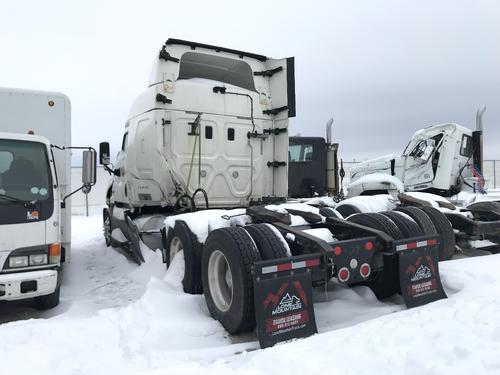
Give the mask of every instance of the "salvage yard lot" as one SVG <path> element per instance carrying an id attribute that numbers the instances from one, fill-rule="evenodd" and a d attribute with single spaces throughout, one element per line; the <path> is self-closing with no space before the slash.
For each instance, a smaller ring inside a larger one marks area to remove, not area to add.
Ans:
<path id="1" fill-rule="evenodd" d="M 73 216 L 73 246 L 71 263 L 65 267 L 60 306 L 50 311 L 40 312 L 31 309 L 27 303 L 0 304 L 0 359 L 2 363 L 2 373 L 21 374 L 212 374 L 323 374 L 327 371 L 342 374 L 441 374 L 500 373 L 500 303 L 498 298 L 500 290 L 500 255 L 440 262 L 442 280 L 449 299 L 406 311 L 402 298 L 396 297 L 380 302 L 367 287 L 345 288 L 331 282 L 326 291 L 322 288 L 315 290 L 315 310 L 319 333 L 312 337 L 260 351 L 255 334 L 229 338 L 220 324 L 209 316 L 203 296 L 183 294 L 181 284 L 182 263 L 177 256 L 167 273 L 159 253 L 147 252 L 147 262 L 139 267 L 128 260 L 118 250 L 105 247 L 101 232 L 101 216 Z"/>

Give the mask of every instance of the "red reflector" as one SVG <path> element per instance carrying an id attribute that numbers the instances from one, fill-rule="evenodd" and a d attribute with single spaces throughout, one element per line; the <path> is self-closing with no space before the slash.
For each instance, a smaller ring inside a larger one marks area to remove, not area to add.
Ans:
<path id="1" fill-rule="evenodd" d="M 365 263 L 360 268 L 360 273 L 363 278 L 367 278 L 370 274 L 371 272 L 371 268 L 369 264 Z"/>
<path id="2" fill-rule="evenodd" d="M 292 263 L 286 263 L 282 264 L 278 264 L 277 266 L 277 270 L 278 272 L 291 270 L 292 268 Z"/>
<path id="3" fill-rule="evenodd" d="M 350 275 L 348 268 L 344 267 L 340 269 L 338 273 L 338 277 L 339 281 L 344 282 L 348 280 Z"/>
<path id="4" fill-rule="evenodd" d="M 340 256 L 342 252 L 342 250 L 340 246 L 336 246 L 334 249 L 334 253 L 336 256 Z"/>
<path id="5" fill-rule="evenodd" d="M 320 264 L 320 260 L 318 259 L 313 259 L 311 260 L 307 260 L 306 263 L 306 267 L 312 267 L 319 266 Z"/>
<path id="6" fill-rule="evenodd" d="M 369 242 L 365 243 L 365 247 L 364 245 L 365 250 L 370 251 L 374 248 L 372 247 L 374 247 L 372 242 L 371 241 L 367 241 Z"/>
<path id="7" fill-rule="evenodd" d="M 429 240 L 427 241 L 427 245 L 435 245 L 437 244 L 437 240 L 435 239 L 431 240 Z"/>

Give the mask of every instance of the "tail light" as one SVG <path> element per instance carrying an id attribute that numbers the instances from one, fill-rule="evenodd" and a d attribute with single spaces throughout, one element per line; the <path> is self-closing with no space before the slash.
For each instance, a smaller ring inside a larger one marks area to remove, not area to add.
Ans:
<path id="1" fill-rule="evenodd" d="M 49 245 L 49 263 L 52 264 L 56 264 L 60 263 L 61 255 L 61 247 L 60 243 L 54 243 Z"/>
<path id="2" fill-rule="evenodd" d="M 338 273 L 338 277 L 339 281 L 344 282 L 345 282 L 348 280 L 350 276 L 350 272 L 348 268 L 346 267 L 344 267 L 340 269 Z"/>
<path id="3" fill-rule="evenodd" d="M 369 241 L 365 243 L 364 247 L 366 251 L 370 251 L 372 250 L 374 246 L 372 242 L 370 241 Z"/>
<path id="4" fill-rule="evenodd" d="M 369 264 L 368 263 L 364 263 L 360 268 L 360 273 L 363 278 L 367 278 L 370 274 L 371 272 L 371 268 Z"/>

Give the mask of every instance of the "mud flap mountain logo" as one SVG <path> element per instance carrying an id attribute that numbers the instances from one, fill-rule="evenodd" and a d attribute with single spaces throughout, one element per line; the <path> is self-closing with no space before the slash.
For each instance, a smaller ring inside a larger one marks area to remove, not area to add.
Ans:
<path id="1" fill-rule="evenodd" d="M 430 268 L 422 264 L 421 264 L 415 272 L 413 277 L 411 279 L 412 282 L 418 281 L 424 279 L 431 278 L 432 276 L 432 272 Z"/>
<path id="2" fill-rule="evenodd" d="M 446 296 L 440 280 L 439 272 L 438 249 L 439 239 L 426 239 L 425 241 L 415 242 L 420 245 L 416 247 L 408 247 L 405 240 L 397 241 L 395 245 L 405 248 L 397 251 L 398 256 L 400 287 L 405 303 L 408 308 L 420 306 L 435 301 L 446 298 Z"/>
<path id="3" fill-rule="evenodd" d="M 272 311 L 272 315 L 274 315 L 284 313 L 289 311 L 298 310 L 302 308 L 302 304 L 300 300 L 297 296 L 293 295 L 291 297 L 289 293 L 287 293 L 281 300 L 278 306 L 273 310 Z"/>
<path id="4" fill-rule="evenodd" d="M 266 347 L 271 346 L 278 342 L 285 341 L 294 338 L 309 336 L 317 332 L 312 301 L 311 275 L 308 273 L 297 273 L 292 275 L 284 275 L 277 278 L 262 279 L 255 277 L 254 282 L 255 304 L 257 331 L 261 347 Z"/>

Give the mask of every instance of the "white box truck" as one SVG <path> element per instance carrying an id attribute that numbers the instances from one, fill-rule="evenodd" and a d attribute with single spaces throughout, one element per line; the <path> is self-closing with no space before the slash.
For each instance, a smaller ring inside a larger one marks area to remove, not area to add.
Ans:
<path id="1" fill-rule="evenodd" d="M 35 307 L 42 309 L 52 308 L 58 304 L 59 299 L 61 263 L 70 259 L 71 241 L 71 206 L 65 199 L 71 195 L 70 172 L 71 154 L 69 149 L 78 147 L 71 147 L 71 107 L 68 97 L 60 93 L 0 88 L 0 300 L 14 300 L 34 298 Z M 88 192 L 95 181 L 95 150 L 86 146 L 83 155 L 83 174 L 81 191 Z"/>

